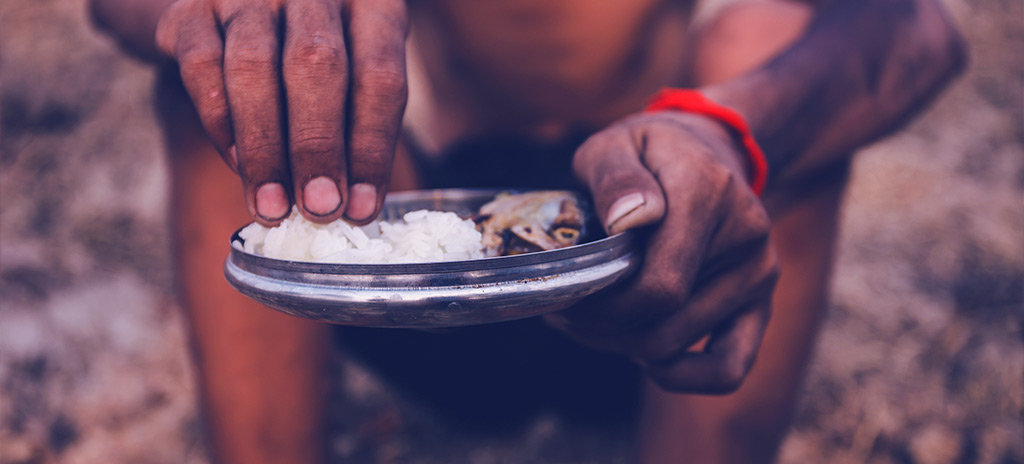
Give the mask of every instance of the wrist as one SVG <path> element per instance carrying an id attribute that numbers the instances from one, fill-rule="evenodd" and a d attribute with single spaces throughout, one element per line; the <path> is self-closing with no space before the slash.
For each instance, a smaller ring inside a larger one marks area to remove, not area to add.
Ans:
<path id="1" fill-rule="evenodd" d="M 767 184 L 768 170 L 767 160 L 757 143 L 745 119 L 736 111 L 726 106 L 716 103 L 696 90 L 666 88 L 654 95 L 645 111 L 652 112 L 669 110 L 699 116 L 705 120 L 713 122 L 733 140 L 735 148 L 728 150 L 716 150 L 720 160 L 736 172 L 744 174 L 755 194 L 761 197 Z M 742 167 L 735 169 L 736 164 Z"/>

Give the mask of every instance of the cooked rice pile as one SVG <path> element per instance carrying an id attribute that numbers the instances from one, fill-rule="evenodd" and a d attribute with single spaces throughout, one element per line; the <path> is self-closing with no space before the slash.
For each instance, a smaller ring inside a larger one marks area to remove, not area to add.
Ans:
<path id="1" fill-rule="evenodd" d="M 244 241 L 244 245 L 236 241 L 235 246 L 247 252 L 277 259 L 299 261 L 366 264 L 427 262 L 465 260 L 483 257 L 481 235 L 471 220 L 465 220 L 450 212 L 419 210 L 406 213 L 402 222 L 375 221 L 365 226 L 353 226 L 340 219 L 329 224 L 317 224 L 310 222 L 293 209 L 293 213 L 277 227 L 267 228 L 253 222 L 238 233 Z"/>

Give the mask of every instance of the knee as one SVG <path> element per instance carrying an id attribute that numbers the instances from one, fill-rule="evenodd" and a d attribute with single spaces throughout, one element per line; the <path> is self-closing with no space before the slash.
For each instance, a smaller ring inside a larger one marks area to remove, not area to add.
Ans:
<path id="1" fill-rule="evenodd" d="M 697 85 L 706 85 L 734 78 L 760 66 L 782 51 L 800 37 L 813 15 L 813 9 L 806 4 L 787 0 L 743 0 L 732 2 L 722 7 L 696 25 L 696 58 L 694 62 L 694 74 Z"/>

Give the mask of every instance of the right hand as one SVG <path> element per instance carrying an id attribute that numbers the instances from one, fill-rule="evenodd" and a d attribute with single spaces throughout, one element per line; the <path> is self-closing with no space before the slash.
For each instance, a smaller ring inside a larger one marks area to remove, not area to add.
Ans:
<path id="1" fill-rule="evenodd" d="M 164 11 L 158 23 L 156 40 L 159 49 L 178 63 L 184 84 L 213 143 L 229 166 L 241 177 L 248 211 L 261 225 L 276 225 L 289 214 L 293 197 L 304 217 L 323 224 L 344 216 L 356 223 L 370 222 L 379 212 L 388 186 L 393 156 L 407 97 L 405 58 L 407 12 L 403 0 L 177 0 Z"/>
<path id="2" fill-rule="evenodd" d="M 660 111 L 630 116 L 591 136 L 577 151 L 573 160 L 574 172 L 592 193 L 597 213 L 609 236 L 633 228 L 643 237 L 644 259 L 638 274 L 615 288 L 590 297 L 576 306 L 546 315 L 547 321 L 587 345 L 629 356 L 641 364 L 653 381 L 667 391 L 682 393 L 723 394 L 737 391 L 752 368 L 769 320 L 773 293 L 778 276 L 777 253 L 770 239 L 771 221 L 762 203 L 746 182 L 748 157 L 723 124 L 705 116 L 676 111 Z"/>

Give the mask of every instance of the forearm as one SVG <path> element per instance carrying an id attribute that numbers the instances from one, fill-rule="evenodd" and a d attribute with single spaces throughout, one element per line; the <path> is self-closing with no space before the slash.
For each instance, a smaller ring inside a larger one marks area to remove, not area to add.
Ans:
<path id="1" fill-rule="evenodd" d="M 155 61 L 160 57 L 155 44 L 155 36 L 156 26 L 161 14 L 174 0 L 90 0 L 90 10 L 94 21 L 98 27 L 113 36 L 125 50 L 140 58 L 150 61 Z"/>
<path id="2" fill-rule="evenodd" d="M 935 96 L 964 65 L 965 51 L 958 35 L 934 0 L 834 0 L 824 5 L 801 39 L 764 66 L 735 79 L 702 89 L 712 99 L 736 109 L 746 117 L 768 158 L 774 181 L 785 180 L 827 165 L 855 149 L 895 130 Z"/>

